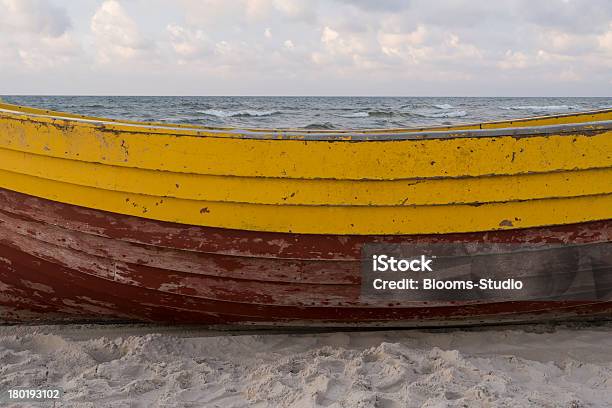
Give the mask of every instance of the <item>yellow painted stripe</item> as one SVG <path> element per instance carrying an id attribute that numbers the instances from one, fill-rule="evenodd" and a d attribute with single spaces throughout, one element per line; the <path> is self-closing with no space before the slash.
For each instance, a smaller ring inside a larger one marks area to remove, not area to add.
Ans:
<path id="1" fill-rule="evenodd" d="M 601 131 L 591 134 L 531 136 L 518 138 L 509 136 L 418 140 L 374 141 L 313 141 L 224 138 L 169 134 L 167 129 L 159 134 L 128 131 L 126 126 L 105 126 L 61 120 L 0 117 L 0 144 L 2 148 L 56 157 L 130 167 L 188 173 L 254 177 L 351 179 L 355 180 L 368 179 L 377 180 L 495 175 L 503 175 L 612 167 L 612 131 Z"/>
<path id="2" fill-rule="evenodd" d="M 154 196 L 179 198 L 195 200 L 287 205 L 376 205 L 380 206 L 401 205 L 434 205 L 458 203 L 480 203 L 603 194 L 612 192 L 612 168 L 496 177 L 374 181 L 329 180 L 325 179 L 296 179 L 212 176 L 137 169 L 49 157 L 4 149 L 0 149 L 0 169 L 17 173 L 86 186 Z"/>
<path id="3" fill-rule="evenodd" d="M 261 231 L 338 234 L 397 234 L 446 233 L 518 228 L 574 223 L 612 218 L 612 194 L 605 195 L 486 204 L 477 206 L 467 205 L 384 207 L 298 206 L 285 206 L 227 203 L 199 201 L 156 197 L 91 188 L 2 171 L 0 171 L 1 187 L 16 191 L 66 203 L 118 213 L 187 224 Z"/>
<path id="4" fill-rule="evenodd" d="M 562 115 L 543 116 L 537 117 L 516 119 L 500 121 L 488 122 L 480 124 L 468 125 L 448 126 L 447 130 L 489 129 L 499 129 L 511 127 L 541 126 L 567 124 L 592 122 L 612 120 L 612 109 L 594 113 L 582 113 Z"/>

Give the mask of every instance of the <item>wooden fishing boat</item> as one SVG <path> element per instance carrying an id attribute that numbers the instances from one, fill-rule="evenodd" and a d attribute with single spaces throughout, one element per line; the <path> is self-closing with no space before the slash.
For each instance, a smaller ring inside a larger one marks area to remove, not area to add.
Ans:
<path id="1" fill-rule="evenodd" d="M 600 299 L 461 302 L 365 300 L 361 295 L 360 260 L 364 245 L 374 243 L 426 244 L 468 243 L 533 245 L 541 258 L 548 248 L 596 248 L 602 256 L 588 266 L 599 283 L 612 282 L 612 110 L 468 125 L 430 128 L 347 131 L 232 129 L 109 120 L 4 104 L 0 108 L 0 321 L 88 321 L 119 320 L 231 325 L 402 326 L 464 324 L 489 322 L 612 317 L 612 303 L 604 296 Z M 553 267 L 547 279 L 557 280 Z"/>

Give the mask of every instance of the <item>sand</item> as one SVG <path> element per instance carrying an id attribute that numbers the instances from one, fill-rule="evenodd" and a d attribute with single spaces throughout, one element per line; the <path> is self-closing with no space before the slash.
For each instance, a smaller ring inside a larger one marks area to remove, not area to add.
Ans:
<path id="1" fill-rule="evenodd" d="M 0 326 L 0 389 L 18 386 L 61 386 L 65 391 L 62 407 L 406 407 L 612 407 L 612 325 L 582 327 L 518 326 L 474 330 L 350 332 L 301 334 L 231 334 L 192 329 L 139 326 L 86 326 Z M 42 406 L 22 403 L 14 407 Z"/>

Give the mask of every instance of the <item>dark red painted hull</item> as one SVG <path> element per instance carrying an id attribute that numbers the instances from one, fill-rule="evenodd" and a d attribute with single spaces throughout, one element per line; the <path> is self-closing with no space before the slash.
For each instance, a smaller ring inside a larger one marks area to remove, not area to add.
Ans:
<path id="1" fill-rule="evenodd" d="M 390 325 L 394 326 L 447 325 L 575 318 L 612 318 L 612 302 L 575 301 L 553 302 L 534 301 L 469 304 L 407 304 L 365 303 L 360 299 L 360 250 L 365 243 L 383 242 L 404 243 L 435 243 L 468 242 L 593 245 L 612 241 L 612 220 L 563 226 L 482 233 L 411 236 L 345 236 L 266 233 L 188 226 L 121 215 L 58 203 L 0 189 L 0 319 L 7 321 L 59 320 L 76 321 L 124 320 L 206 324 L 309 325 Z M 611 274 L 609 266 L 597 273 Z"/>

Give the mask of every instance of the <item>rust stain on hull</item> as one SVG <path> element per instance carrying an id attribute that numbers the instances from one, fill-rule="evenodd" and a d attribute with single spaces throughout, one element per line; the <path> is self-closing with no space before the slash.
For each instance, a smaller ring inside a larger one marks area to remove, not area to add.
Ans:
<path id="1" fill-rule="evenodd" d="M 523 243 L 545 246 L 552 243 L 592 245 L 612 242 L 612 220 L 570 225 L 495 232 L 434 235 L 385 236 L 360 236 L 308 235 L 281 233 L 262 233 L 214 228 L 188 226 L 121 215 L 54 202 L 6 190 L 0 190 L 0 318 L 10 321 L 30 321 L 38 319 L 73 321 L 122 320 L 209 324 L 340 325 L 433 325 L 581 317 L 612 317 L 612 302 L 508 302 L 473 304 L 414 303 L 409 305 L 401 304 L 363 303 L 359 298 L 359 260 L 361 247 L 366 243 L 394 242 L 419 243 L 454 242 Z M 609 266 L 599 273 L 612 274 Z"/>

